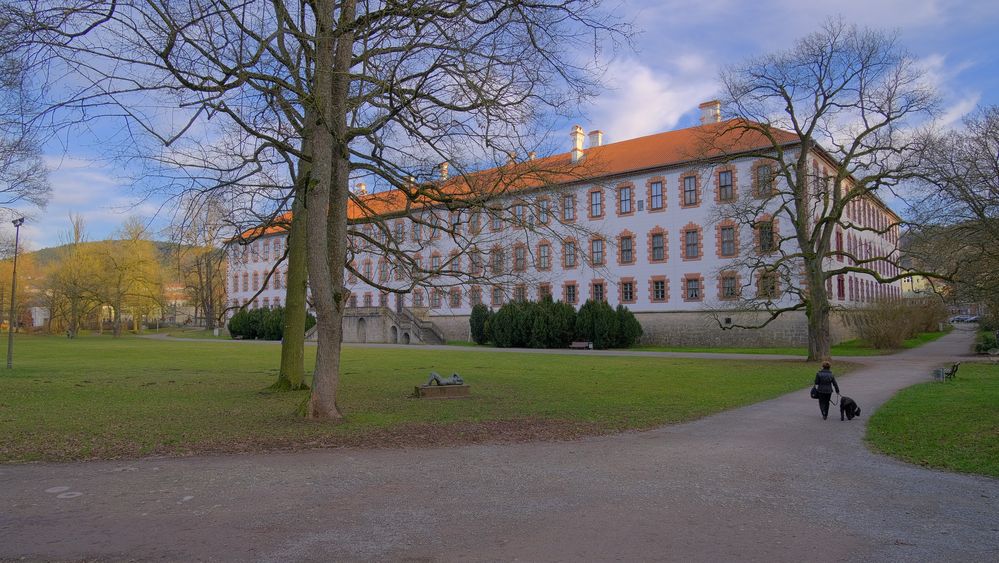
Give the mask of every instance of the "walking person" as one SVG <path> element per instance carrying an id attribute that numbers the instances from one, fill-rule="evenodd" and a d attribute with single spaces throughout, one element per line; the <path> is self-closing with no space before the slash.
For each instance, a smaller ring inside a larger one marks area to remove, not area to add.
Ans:
<path id="1" fill-rule="evenodd" d="M 814 384 L 818 397 L 820 409 L 823 420 L 827 419 L 831 396 L 834 389 L 838 395 L 840 390 L 834 376 L 831 371 L 831 364 L 826 360 L 822 365 L 822 369 L 816 373 Z"/>

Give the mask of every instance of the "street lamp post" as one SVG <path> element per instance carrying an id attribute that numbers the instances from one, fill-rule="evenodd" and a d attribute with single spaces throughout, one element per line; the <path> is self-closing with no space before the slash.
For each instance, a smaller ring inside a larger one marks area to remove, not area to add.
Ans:
<path id="1" fill-rule="evenodd" d="M 12 221 L 16 231 L 12 275 L 12 291 L 10 313 L 8 328 L 7 369 L 12 369 L 13 343 L 13 337 L 16 324 L 15 317 L 16 311 L 15 307 L 16 293 L 16 271 L 19 240 L 19 228 L 24 222 L 24 218 L 22 217 Z"/>

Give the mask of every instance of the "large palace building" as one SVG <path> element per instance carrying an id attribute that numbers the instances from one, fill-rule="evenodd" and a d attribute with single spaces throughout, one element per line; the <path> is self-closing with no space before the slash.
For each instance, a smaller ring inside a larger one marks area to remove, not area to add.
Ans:
<path id="1" fill-rule="evenodd" d="M 351 266 L 346 276 L 350 295 L 344 333 L 346 342 L 432 343 L 469 339 L 468 315 L 477 302 L 497 308 L 509 300 L 534 300 L 549 296 L 577 306 L 592 298 L 629 306 L 644 327 L 643 342 L 676 345 L 776 345 L 805 343 L 807 334 L 803 313 L 786 314 L 760 330 L 724 329 L 764 318 L 748 309 L 747 297 L 780 306 L 799 300 L 794 288 L 804 285 L 799 261 L 769 275 L 759 266 L 798 248 L 780 206 L 788 205 L 775 159 L 765 157 L 775 144 L 761 134 L 721 121 L 718 102 L 703 103 L 700 126 L 603 145 L 601 131 L 590 132 L 587 147 L 581 127 L 573 127 L 571 151 L 541 159 L 530 158 L 475 175 L 496 180 L 505 168 L 535 172 L 493 182 L 459 206 L 445 197 L 418 205 L 394 190 L 360 196 L 351 206 Z M 287 273 L 280 260 L 287 239 L 282 228 L 266 228 L 230 247 L 229 306 L 266 307 L 282 305 Z M 859 260 L 895 256 L 899 217 L 875 197 L 853 199 L 830 246 Z M 844 309 L 902 293 L 899 283 L 879 284 L 872 276 L 847 272 L 828 280 L 827 289 L 833 305 Z M 819 180 L 833 176 L 834 162 L 818 149 L 808 156 L 817 202 L 830 188 Z M 799 148 L 795 135 L 777 130 L 779 149 L 791 154 Z M 890 260 L 864 263 L 886 277 L 897 273 Z M 467 178 L 447 178 L 447 165 L 442 165 L 439 184 L 475 184 Z M 829 270 L 849 265 L 851 257 L 834 255 L 827 260 Z M 834 340 L 846 339 L 850 331 L 840 322 L 834 322 Z"/>

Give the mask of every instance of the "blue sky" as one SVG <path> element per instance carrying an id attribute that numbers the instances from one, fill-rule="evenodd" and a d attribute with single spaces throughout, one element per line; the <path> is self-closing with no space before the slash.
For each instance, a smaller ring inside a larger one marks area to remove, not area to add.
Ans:
<path id="1" fill-rule="evenodd" d="M 992 34 L 999 23 L 999 2 L 926 0 L 848 0 L 835 3 L 803 2 L 796 0 L 754 1 L 721 0 L 679 1 L 624 1 L 617 5 L 607 0 L 605 5 L 636 25 L 635 51 L 620 50 L 609 63 L 606 81 L 609 87 L 586 109 L 580 123 L 587 130 L 602 129 L 605 143 L 696 124 L 698 103 L 717 96 L 719 69 L 748 57 L 787 48 L 797 38 L 815 29 L 829 16 L 840 16 L 849 23 L 898 31 L 901 44 L 920 60 L 944 99 L 944 123 L 958 125 L 962 116 L 979 105 L 999 105 L 999 43 Z M 100 126 L 92 131 L 53 139 L 46 147 L 46 160 L 51 168 L 52 198 L 46 210 L 21 210 L 30 217 L 20 233 L 29 250 L 61 244 L 69 227 L 70 212 L 84 216 L 90 240 L 108 238 L 129 215 L 146 219 L 154 229 L 164 226 L 166 219 L 158 201 L 141 198 L 118 166 L 104 157 L 106 149 Z"/>

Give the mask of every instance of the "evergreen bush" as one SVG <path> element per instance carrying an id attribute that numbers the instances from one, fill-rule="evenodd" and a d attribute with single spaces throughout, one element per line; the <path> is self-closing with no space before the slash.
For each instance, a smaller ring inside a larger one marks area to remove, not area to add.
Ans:
<path id="1" fill-rule="evenodd" d="M 486 325 L 489 318 L 493 312 L 482 303 L 473 306 L 469 320 L 471 337 L 476 344 L 483 345 L 489 340 L 486 330 Z"/>

